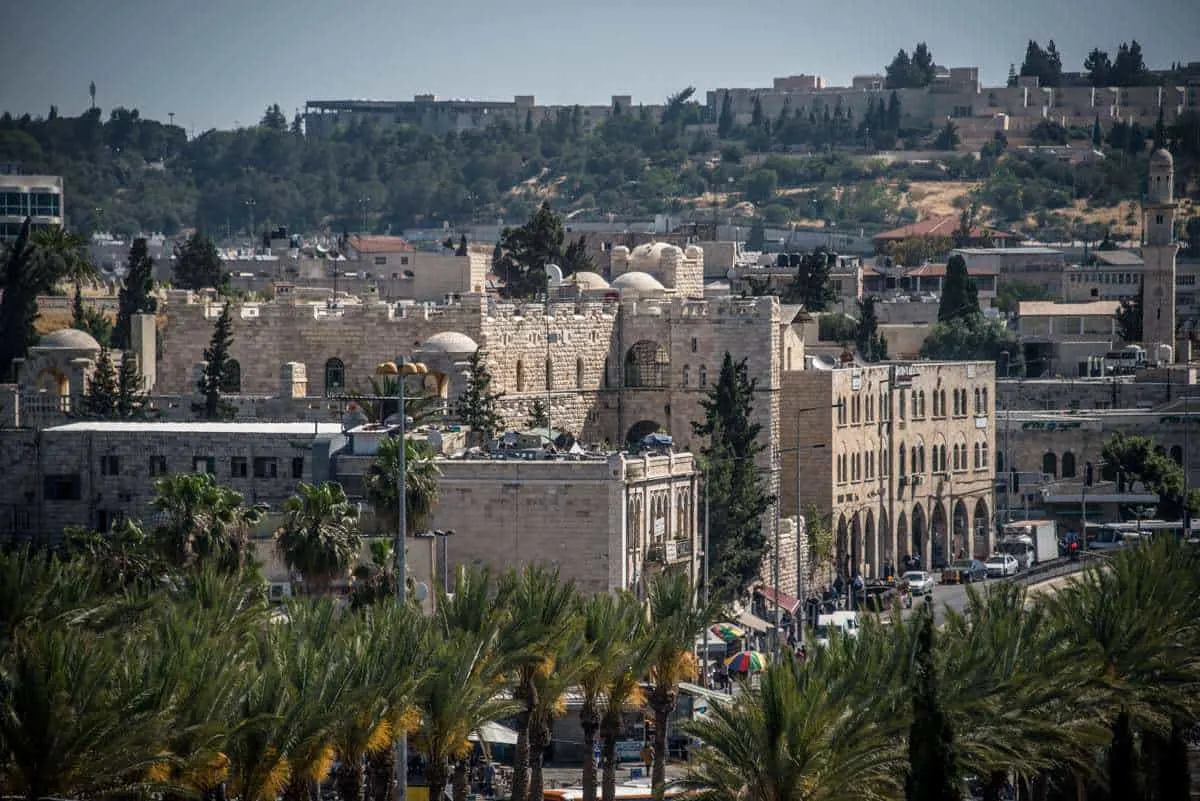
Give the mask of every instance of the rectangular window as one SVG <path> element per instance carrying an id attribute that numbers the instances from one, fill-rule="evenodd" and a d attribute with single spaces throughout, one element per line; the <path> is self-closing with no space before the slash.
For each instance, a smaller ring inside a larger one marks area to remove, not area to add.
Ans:
<path id="1" fill-rule="evenodd" d="M 215 457 L 205 456 L 198 456 L 193 458 L 193 472 L 205 474 L 215 475 Z"/>
<path id="2" fill-rule="evenodd" d="M 119 460 L 117 456 L 113 454 L 106 454 L 101 457 L 101 474 L 104 476 L 114 476 L 119 475 Z"/>
<path id="3" fill-rule="evenodd" d="M 276 478 L 278 469 L 278 460 L 273 457 L 256 457 L 254 461 L 254 478 Z"/>
<path id="4" fill-rule="evenodd" d="M 60 501 L 65 500 L 81 500 L 81 480 L 78 474 L 72 475 L 49 475 L 45 477 L 43 491 L 46 500 Z"/>
<path id="5" fill-rule="evenodd" d="M 298 480 L 303 478 L 304 470 L 304 457 L 294 457 L 292 460 L 292 465 L 291 470 L 292 478 Z"/>
<path id="6" fill-rule="evenodd" d="M 248 462 L 246 457 L 231 457 L 231 477 L 236 478 L 245 478 L 248 474 Z"/>
<path id="7" fill-rule="evenodd" d="M 387 263 L 387 256 L 374 256 L 374 265 L 379 266 L 385 266 Z"/>
<path id="8" fill-rule="evenodd" d="M 401 256 L 403 257 L 400 257 L 400 263 L 402 266 L 410 264 L 409 263 L 409 257 L 405 256 Z"/>
<path id="9" fill-rule="evenodd" d="M 151 455 L 149 458 L 149 473 L 150 477 L 156 477 L 166 475 L 168 471 L 166 457 L 162 455 Z"/>

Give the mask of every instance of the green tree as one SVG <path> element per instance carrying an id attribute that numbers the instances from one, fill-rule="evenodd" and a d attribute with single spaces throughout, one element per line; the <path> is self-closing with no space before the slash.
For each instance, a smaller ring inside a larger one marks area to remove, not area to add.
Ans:
<path id="1" fill-rule="evenodd" d="M 116 347 L 124 350 L 132 347 L 131 320 L 132 315 L 155 312 L 157 307 L 156 301 L 153 296 L 153 261 L 149 255 L 146 239 L 139 237 L 133 241 L 127 261 L 125 278 L 118 296 L 118 312 L 113 334 L 113 341 Z"/>
<path id="2" fill-rule="evenodd" d="M 933 611 L 924 605 L 919 616 L 918 637 L 912 693 L 913 715 L 908 741 L 909 755 L 909 768 L 905 791 L 906 801 L 960 801 L 961 795 L 953 729 L 941 707 L 938 686 L 938 675 L 933 652 Z"/>
<path id="3" fill-rule="evenodd" d="M 131 351 L 125 351 L 122 355 L 117 377 L 117 387 L 115 412 L 118 418 L 127 420 L 144 418 L 148 399 L 144 390 L 144 379 L 138 364 L 137 356 Z"/>
<path id="4" fill-rule="evenodd" d="M 1141 342 L 1143 338 L 1144 302 L 1144 288 L 1140 285 L 1137 295 L 1129 298 L 1124 298 L 1120 301 L 1116 316 L 1117 327 L 1120 338 L 1127 343 L 1134 343 Z"/>
<path id="5" fill-rule="evenodd" d="M 1083 67 L 1088 73 L 1090 83 L 1093 87 L 1102 88 L 1110 85 L 1112 66 L 1111 60 L 1108 53 L 1095 47 L 1084 60 Z"/>
<path id="6" fill-rule="evenodd" d="M 763 531 L 762 516 L 775 499 L 767 491 L 764 477 L 760 475 L 754 459 L 767 447 L 760 442 L 761 425 L 753 421 L 753 403 L 757 382 L 749 377 L 745 358 L 737 362 L 726 352 L 718 379 L 700 402 L 705 416 L 703 422 L 693 424 L 693 433 L 707 442 L 702 450 L 710 501 L 710 534 L 712 596 L 731 601 L 744 595 L 755 577 L 769 546 Z"/>
<path id="7" fill-rule="evenodd" d="M 1103 131 L 1100 122 L 1099 116 L 1096 116 L 1093 124 L 1091 138 L 1093 148 L 1099 150 L 1103 144 Z"/>
<path id="8" fill-rule="evenodd" d="M 268 130 L 281 133 L 287 130 L 287 120 L 280 107 L 279 104 L 273 104 L 266 109 L 260 123 L 260 125 Z"/>
<path id="9" fill-rule="evenodd" d="M 244 506 L 242 495 L 227 487 L 217 484 L 212 473 L 182 473 L 157 480 L 156 495 L 151 504 L 160 518 L 152 530 L 151 537 L 157 548 L 171 564 L 182 568 L 198 562 L 208 563 L 230 573 L 238 573 L 247 562 L 251 551 L 250 535 L 254 526 L 261 522 L 262 512 L 258 509 Z"/>
<path id="10" fill-rule="evenodd" d="M 828 310 L 835 300 L 830 280 L 831 268 L 837 258 L 836 254 L 831 254 L 819 248 L 811 253 L 804 255 L 794 278 L 785 291 L 783 297 L 785 302 L 802 304 L 809 313 L 823 312 Z"/>
<path id="11" fill-rule="evenodd" d="M 938 309 L 938 323 L 948 323 L 954 320 L 975 318 L 982 315 L 979 304 L 977 287 L 969 275 L 965 259 L 961 255 L 955 254 L 947 261 L 946 274 Z"/>
<path id="12" fill-rule="evenodd" d="M 1200 215 L 1190 217 L 1187 221 L 1185 228 L 1187 245 L 1186 246 L 1186 254 L 1190 257 L 1196 257 L 1200 256 Z"/>
<path id="13" fill-rule="evenodd" d="M 466 235 L 465 233 L 460 235 L 459 243 L 455 251 L 455 255 L 460 257 L 468 255 L 468 244 Z"/>
<path id="14" fill-rule="evenodd" d="M 205 361 L 202 373 L 198 383 L 198 390 L 204 399 L 203 406 L 196 407 L 204 419 L 215 420 L 231 418 L 235 413 L 233 407 L 222 399 L 223 394 L 229 386 L 234 367 L 230 351 L 233 340 L 230 302 L 226 301 L 216 322 L 210 343 L 203 353 Z"/>
<path id="15" fill-rule="evenodd" d="M 996 361 L 998 365 L 1007 361 L 1016 362 L 1013 354 L 1021 352 L 1016 337 L 998 321 L 990 320 L 980 315 L 953 319 L 946 323 L 938 323 L 921 345 L 920 354 L 922 358 L 941 360 L 973 360 L 984 359 Z"/>
<path id="16" fill-rule="evenodd" d="M 1101 451 L 1101 460 L 1104 465 L 1104 473 L 1115 478 L 1121 491 L 1125 490 L 1131 482 L 1139 483 L 1147 490 L 1159 495 L 1158 516 L 1168 520 L 1178 520 L 1183 514 L 1184 500 L 1183 496 L 1184 480 L 1183 468 L 1161 450 L 1152 438 L 1135 435 L 1128 435 L 1118 432 L 1105 443 Z"/>
<path id="17" fill-rule="evenodd" d="M 723 96 L 718 119 L 718 137 L 722 139 L 727 139 L 732 132 L 735 124 L 735 118 L 732 109 L 732 103 L 730 95 L 727 91 Z"/>
<path id="18" fill-rule="evenodd" d="M 745 183 L 745 196 L 747 200 L 758 205 L 765 205 L 771 203 L 777 194 L 778 186 L 778 175 L 773 169 L 759 169 L 749 175 Z"/>
<path id="19" fill-rule="evenodd" d="M 99 272 L 87 256 L 87 240 L 79 234 L 67 231 L 61 226 L 55 225 L 36 229 L 32 232 L 29 240 L 34 252 L 34 257 L 46 261 L 47 272 L 55 277 L 55 281 L 65 281 L 75 285 L 77 292 L 82 284 L 94 282 L 99 276 Z"/>
<path id="20" fill-rule="evenodd" d="M 4 275 L 0 284 L 3 294 L 0 298 L 0 377 L 7 382 L 15 382 L 16 377 L 13 373 L 13 360 L 25 357 L 29 347 L 36 342 L 37 295 L 48 291 L 54 282 L 54 277 L 44 260 L 33 258 L 33 249 L 29 246 L 30 221 L 27 217 L 18 236 L 8 251 Z"/>
<path id="21" fill-rule="evenodd" d="M 545 404 L 540 398 L 536 398 L 531 405 L 526 423 L 527 428 L 534 429 L 546 429 L 549 425 L 549 415 Z"/>
<path id="22" fill-rule="evenodd" d="M 878 331 L 878 320 L 875 309 L 876 298 L 868 296 L 858 301 L 859 320 L 856 327 L 855 338 L 856 347 L 860 355 L 868 362 L 876 362 L 888 360 L 887 339 Z"/>
<path id="23" fill-rule="evenodd" d="M 472 436 L 478 444 L 489 439 L 504 426 L 504 420 L 498 409 L 498 401 L 504 396 L 504 392 L 494 392 L 491 387 L 493 378 L 486 362 L 486 352 L 481 347 L 469 356 L 465 387 L 455 403 L 455 413 L 462 423 L 471 429 Z"/>
<path id="24" fill-rule="evenodd" d="M 403 444 L 405 448 L 405 489 L 407 537 L 427 527 L 428 520 L 438 500 L 438 478 L 440 471 L 433 459 L 433 453 L 427 444 L 406 439 Z M 365 492 L 377 512 L 388 524 L 387 532 L 395 532 L 398 524 L 398 488 L 400 472 L 399 460 L 401 441 L 399 437 L 390 437 L 381 441 L 375 460 L 364 477 Z"/>
<path id="25" fill-rule="evenodd" d="M 766 248 L 765 232 L 765 225 L 762 217 L 756 217 L 752 225 L 746 241 L 746 248 L 751 251 L 761 252 Z"/>
<path id="26" fill-rule="evenodd" d="M 933 142 L 933 149 L 943 151 L 952 151 L 956 150 L 961 141 L 956 125 L 951 120 L 947 120 L 939 131 Z"/>
<path id="27" fill-rule="evenodd" d="M 117 416 L 118 398 L 119 392 L 114 367 L 109 350 L 102 347 L 88 382 L 82 402 L 82 415 L 102 419 L 112 419 Z"/>
<path id="28" fill-rule="evenodd" d="M 502 254 L 498 264 L 497 274 L 506 282 L 504 292 L 507 297 L 530 298 L 546 290 L 546 265 L 561 263 L 565 236 L 562 218 L 553 212 L 548 202 L 544 202 L 528 222 L 518 228 L 506 228 L 502 234 L 499 244 Z"/>
<path id="29" fill-rule="evenodd" d="M 86 307 L 83 301 L 82 290 L 82 284 L 76 283 L 74 292 L 72 308 L 72 320 L 71 327 L 85 332 L 92 336 L 103 347 L 110 347 L 113 331 L 113 324 L 100 309 Z"/>
<path id="30" fill-rule="evenodd" d="M 195 290 L 210 288 L 224 291 L 228 284 L 228 274 L 223 271 L 221 261 L 216 248 L 212 241 L 196 230 L 182 246 L 176 248 L 175 259 L 173 267 L 173 282 L 176 288 Z"/>
<path id="31" fill-rule="evenodd" d="M 284 523 L 275 535 L 276 546 L 289 568 L 299 574 L 301 583 L 309 593 L 327 592 L 337 578 L 345 578 L 358 555 L 361 542 L 357 506 L 350 502 L 340 484 L 328 481 L 315 486 L 301 481 L 294 495 L 283 502 Z"/>
<path id="32" fill-rule="evenodd" d="M 1020 281 L 1006 281 L 1000 283 L 997 289 L 996 308 L 1005 314 L 1013 315 L 1018 312 L 1020 303 L 1024 301 L 1042 301 L 1050 299 L 1050 295 L 1041 285 Z"/>

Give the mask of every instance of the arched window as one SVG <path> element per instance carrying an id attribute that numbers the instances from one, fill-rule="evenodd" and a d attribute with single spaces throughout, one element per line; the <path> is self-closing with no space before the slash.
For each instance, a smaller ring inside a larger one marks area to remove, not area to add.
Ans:
<path id="1" fill-rule="evenodd" d="M 683 383 L 683 387 L 687 388 L 690 384 L 690 365 L 684 365 L 683 370 L 682 377 Z"/>
<path id="2" fill-rule="evenodd" d="M 978 442 L 974 444 L 972 451 L 973 453 L 973 468 L 977 470 L 982 467 L 981 458 L 981 446 Z"/>
<path id="3" fill-rule="evenodd" d="M 919 417 L 923 418 L 926 417 L 926 398 L 925 393 L 922 389 L 919 394 Z"/>
<path id="4" fill-rule="evenodd" d="M 545 389 L 549 390 L 553 389 L 553 361 L 548 357 L 545 361 Z"/>
<path id="5" fill-rule="evenodd" d="M 516 392 L 522 392 L 525 388 L 525 379 L 523 361 L 519 359 L 517 360 L 515 372 L 515 376 Z"/>
<path id="6" fill-rule="evenodd" d="M 1057 463 L 1057 456 L 1052 452 L 1048 452 L 1043 456 L 1042 465 L 1042 473 L 1056 478 L 1058 474 Z"/>
<path id="7" fill-rule="evenodd" d="M 898 451 L 898 467 L 900 475 L 904 475 L 906 464 L 906 445 L 900 444 Z"/>
<path id="8" fill-rule="evenodd" d="M 914 420 L 919 418 L 920 414 L 919 399 L 917 392 L 911 392 L 911 416 Z"/>
<path id="9" fill-rule="evenodd" d="M 229 359 L 225 366 L 220 382 L 220 391 L 224 393 L 240 393 L 241 389 L 241 370 L 239 361 L 235 359 Z"/>
<path id="10" fill-rule="evenodd" d="M 584 382 L 585 366 L 582 358 L 577 358 L 576 365 L 576 388 L 583 388 Z"/>
<path id="11" fill-rule="evenodd" d="M 345 370 L 344 363 L 339 359 L 335 357 L 327 360 L 324 367 L 324 385 L 326 395 L 334 394 L 344 389 L 345 385 Z"/>
<path id="12" fill-rule="evenodd" d="M 610 359 L 606 356 L 604 361 L 602 381 L 603 386 L 606 390 L 611 387 L 610 370 Z"/>
<path id="13" fill-rule="evenodd" d="M 704 365 L 699 368 L 699 387 L 703 388 L 707 387 L 707 377 L 708 379 L 707 369 Z"/>
<path id="14" fill-rule="evenodd" d="M 980 447 L 981 449 L 981 468 L 986 469 L 989 465 L 988 445 L 986 441 L 981 443 Z"/>
<path id="15" fill-rule="evenodd" d="M 1072 452 L 1068 451 L 1061 456 L 1061 478 L 1072 478 L 1076 477 L 1076 458 Z"/>
<path id="16" fill-rule="evenodd" d="M 923 444 L 918 446 L 918 453 L 919 457 L 918 464 L 918 471 L 923 474 L 925 471 L 926 460 L 925 462 L 925 450 Z"/>

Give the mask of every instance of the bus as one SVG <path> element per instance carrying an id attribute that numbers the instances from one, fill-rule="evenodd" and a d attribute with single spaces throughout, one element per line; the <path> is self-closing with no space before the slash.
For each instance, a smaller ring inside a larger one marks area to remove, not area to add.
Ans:
<path id="1" fill-rule="evenodd" d="M 1196 538 L 1196 529 L 1194 524 L 1191 531 L 1185 531 L 1185 524 L 1181 521 L 1146 520 L 1134 521 L 1086 524 L 1086 540 L 1088 550 L 1103 551 L 1114 550 L 1147 541 L 1156 536 L 1167 534 L 1190 541 Z"/>

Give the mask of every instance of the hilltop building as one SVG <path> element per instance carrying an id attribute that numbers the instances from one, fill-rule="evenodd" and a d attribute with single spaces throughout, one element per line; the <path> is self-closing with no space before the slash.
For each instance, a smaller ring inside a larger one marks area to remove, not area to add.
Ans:
<path id="1" fill-rule="evenodd" d="M 61 176 L 42 175 L 27 175 L 0 173 L 0 242 L 11 242 L 16 239 L 26 218 L 31 218 L 31 229 L 63 225 L 65 214 L 64 203 L 63 180 Z"/>

